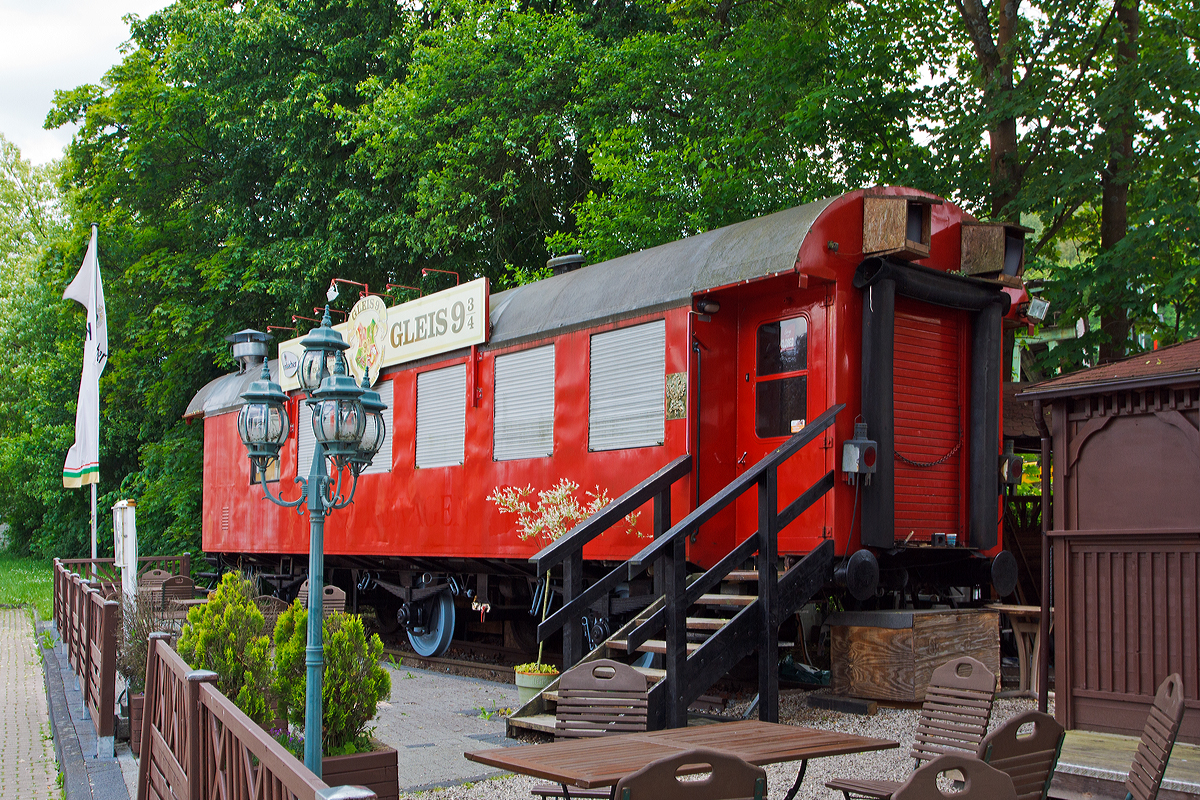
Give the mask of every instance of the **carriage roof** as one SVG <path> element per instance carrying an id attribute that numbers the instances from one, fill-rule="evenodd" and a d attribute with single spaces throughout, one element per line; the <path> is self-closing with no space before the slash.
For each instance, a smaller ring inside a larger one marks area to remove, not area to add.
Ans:
<path id="1" fill-rule="evenodd" d="M 504 346 L 690 303 L 694 294 L 794 270 L 802 243 L 818 217 L 836 198 L 828 198 L 724 227 L 578 269 L 491 295 L 489 346 Z M 257 376 L 252 369 L 245 374 L 227 374 L 208 383 L 192 399 L 183 417 L 211 416 L 233 410 L 241 405 L 240 395 Z M 453 359 L 455 353 L 444 353 L 422 361 Z M 278 381 L 277 361 L 270 361 L 272 377 Z"/>

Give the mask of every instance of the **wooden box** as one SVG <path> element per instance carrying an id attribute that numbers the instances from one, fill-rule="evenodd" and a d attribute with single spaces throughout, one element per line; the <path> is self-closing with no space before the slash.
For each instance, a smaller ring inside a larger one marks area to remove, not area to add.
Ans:
<path id="1" fill-rule="evenodd" d="M 863 233 L 863 255 L 891 255 L 908 260 L 919 260 L 929 257 L 931 242 L 931 204 L 941 202 L 922 197 L 865 195 L 864 200 Z"/>
<path id="2" fill-rule="evenodd" d="M 1031 230 L 1020 226 L 1002 223 L 962 222 L 961 227 L 961 270 L 963 274 L 1003 278 L 1019 279 L 1023 275 L 1025 235 Z"/>
<path id="3" fill-rule="evenodd" d="M 989 609 L 964 609 L 960 610 L 915 610 L 840 612 L 830 616 L 832 673 L 831 688 L 834 693 L 858 697 L 908 702 L 923 702 L 930 676 L 935 669 L 952 658 L 967 655 L 978 659 L 1000 679 L 999 613 Z"/>
<path id="4" fill-rule="evenodd" d="M 322 760 L 322 779 L 330 786 L 351 785 L 364 786 L 374 791 L 379 800 L 398 800 L 399 795 L 398 776 L 398 751 L 376 740 L 372 740 L 377 749 L 371 752 L 340 756 L 325 756 Z"/>

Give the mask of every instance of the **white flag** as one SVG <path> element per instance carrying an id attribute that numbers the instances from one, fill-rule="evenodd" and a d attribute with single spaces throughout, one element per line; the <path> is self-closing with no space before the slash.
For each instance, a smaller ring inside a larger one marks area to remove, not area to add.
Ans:
<path id="1" fill-rule="evenodd" d="M 99 482 L 99 398 L 98 381 L 108 361 L 108 341 L 105 304 L 97 253 L 97 227 L 93 224 L 89 246 L 79 271 L 64 293 L 63 298 L 77 301 L 87 309 L 87 324 L 81 381 L 76 416 L 76 441 L 68 452 L 63 472 L 63 485 L 69 489 Z"/>

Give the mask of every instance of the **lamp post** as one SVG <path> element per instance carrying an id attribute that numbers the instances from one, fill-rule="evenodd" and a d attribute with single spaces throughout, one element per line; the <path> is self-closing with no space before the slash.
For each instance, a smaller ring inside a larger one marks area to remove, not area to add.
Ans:
<path id="1" fill-rule="evenodd" d="M 241 395 L 245 402 L 239 412 L 238 429 L 267 498 L 280 506 L 297 508 L 303 514 L 306 500 L 310 517 L 309 604 L 307 624 L 305 734 L 304 759 L 306 767 L 320 778 L 322 771 L 323 585 L 323 537 L 325 516 L 352 503 L 359 475 L 369 465 L 385 439 L 386 428 L 382 412 L 386 407 L 371 389 L 366 375 L 360 388 L 348 374 L 344 352 L 349 346 L 332 327 L 328 306 L 320 326 L 300 340 L 305 349 L 300 360 L 298 376 L 301 388 L 309 394 L 315 445 L 309 477 L 295 477 L 301 485 L 301 497 L 290 502 L 271 494 L 265 476 L 267 464 L 277 457 L 291 430 L 285 406 L 287 397 L 271 377 L 265 360 L 260 378 Z M 353 479 L 349 494 L 342 496 L 342 474 L 348 468 Z M 327 460 L 333 474 L 327 471 Z"/>

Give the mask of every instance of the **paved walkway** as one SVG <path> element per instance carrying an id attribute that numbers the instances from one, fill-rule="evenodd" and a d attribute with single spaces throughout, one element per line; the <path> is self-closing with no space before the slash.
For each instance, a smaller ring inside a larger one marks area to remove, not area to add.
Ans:
<path id="1" fill-rule="evenodd" d="M 58 770 L 50 727 L 49 709 L 43 672 L 35 642 L 33 623 L 25 609 L 0 609 L 0 698 L 0 775 L 0 797 L 39 800 L 59 797 Z"/>
<path id="2" fill-rule="evenodd" d="M 397 749 L 399 757 L 399 785 L 402 792 L 454 785 L 502 773 L 465 759 L 464 752 L 519 744 L 505 738 L 505 722 L 499 710 L 517 707 L 517 690 L 514 685 L 445 674 L 433 671 L 394 666 L 385 662 L 391 674 L 392 690 L 390 701 L 381 705 L 378 716 L 374 721 L 376 738 Z"/>

